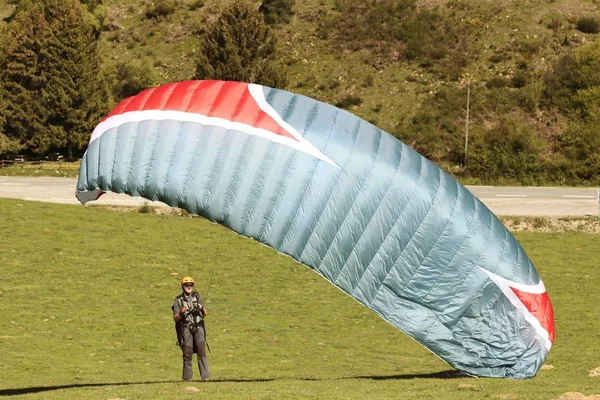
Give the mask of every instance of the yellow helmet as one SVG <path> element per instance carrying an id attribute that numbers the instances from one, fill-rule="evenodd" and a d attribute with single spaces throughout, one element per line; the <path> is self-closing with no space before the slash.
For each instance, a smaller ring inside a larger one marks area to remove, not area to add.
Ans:
<path id="1" fill-rule="evenodd" d="M 187 283 L 191 283 L 193 286 L 195 283 L 192 277 L 190 276 L 185 276 L 181 281 L 181 286 L 182 286 Z"/>

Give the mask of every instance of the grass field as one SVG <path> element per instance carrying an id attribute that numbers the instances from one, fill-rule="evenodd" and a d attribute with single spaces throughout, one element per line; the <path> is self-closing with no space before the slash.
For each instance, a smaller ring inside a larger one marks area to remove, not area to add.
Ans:
<path id="1" fill-rule="evenodd" d="M 37 398 L 131 399 L 136 398 L 287 399 L 309 398 L 330 399 L 400 398 L 471 399 L 487 398 L 556 399 L 569 392 L 600 395 L 600 376 L 590 376 L 590 371 L 600 367 L 600 303 L 599 235 L 586 234 L 555 234 L 525 233 L 517 236 L 540 271 L 553 301 L 556 315 L 557 339 L 545 367 L 534 379 L 519 381 L 452 377 L 451 368 L 418 344 L 333 287 L 310 270 L 270 249 L 199 218 L 118 212 L 95 208 L 0 200 L 0 396 L 16 395 L 18 399 Z M 180 383 L 180 352 L 176 345 L 170 309 L 181 275 L 189 273 L 198 279 L 200 292 L 208 299 L 208 338 L 212 351 L 209 357 L 213 381 Z M 185 390 L 197 386 L 199 393 Z"/>
<path id="2" fill-rule="evenodd" d="M 78 177 L 80 161 L 75 162 L 22 162 L 0 167 L 0 176 L 18 176 L 35 177 L 39 176 L 62 177 Z"/>

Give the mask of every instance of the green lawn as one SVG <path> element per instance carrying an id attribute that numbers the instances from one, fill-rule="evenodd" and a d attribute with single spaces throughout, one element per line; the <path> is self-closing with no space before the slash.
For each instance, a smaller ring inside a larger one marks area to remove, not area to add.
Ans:
<path id="1" fill-rule="evenodd" d="M 600 393 L 600 377 L 589 377 L 590 370 L 600 367 L 600 303 L 599 235 L 521 233 L 517 236 L 542 273 L 556 310 L 557 340 L 546 363 L 554 368 L 542 370 L 536 378 L 524 381 L 466 378 L 448 379 L 451 368 L 411 339 L 339 291 L 310 270 L 270 249 L 199 218 L 118 212 L 101 209 L 0 199 L 0 396 L 15 394 L 20 398 L 148 399 L 159 398 L 264 399 L 347 399 L 424 398 L 449 399 L 509 398 L 554 399 L 566 392 Z M 180 383 L 180 352 L 176 345 L 170 310 L 182 274 L 192 273 L 208 303 L 208 336 L 212 351 L 209 357 L 213 381 L 206 383 Z M 184 391 L 188 386 L 200 388 L 198 393 Z"/>

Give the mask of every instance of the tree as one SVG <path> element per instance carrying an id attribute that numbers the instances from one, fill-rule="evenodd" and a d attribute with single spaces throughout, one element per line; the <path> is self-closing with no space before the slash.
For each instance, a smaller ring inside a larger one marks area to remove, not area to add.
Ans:
<path id="1" fill-rule="evenodd" d="M 5 155 L 18 152 L 22 148 L 17 141 L 9 137 L 2 132 L 2 128 L 4 124 L 5 118 L 6 107 L 5 98 L 5 94 L 3 90 L 2 86 L 0 86 L 0 158 Z"/>
<path id="2" fill-rule="evenodd" d="M 600 42 L 596 41 L 581 47 L 574 52 L 563 57 L 556 65 L 553 72 L 547 77 L 547 88 L 545 94 L 547 105 L 556 107 L 569 119 L 568 127 L 558 138 L 555 151 L 565 157 L 568 168 L 564 168 L 569 177 L 592 183 L 600 182 L 600 136 L 597 128 L 600 121 L 600 77 L 597 72 L 600 68 Z"/>
<path id="3" fill-rule="evenodd" d="M 274 60 L 277 49 L 277 38 L 255 7 L 244 1 L 234 2 L 227 6 L 213 23 L 201 34 L 200 47 L 200 55 L 197 61 L 195 79 L 212 79 L 231 80 L 255 83 L 273 87 L 283 88 L 288 82 L 284 71 L 275 65 Z"/>
<path id="4" fill-rule="evenodd" d="M 0 82 L 6 94 L 6 106 L 4 132 L 25 147 L 29 153 L 42 155 L 51 149 L 66 150 L 70 158 L 83 148 L 94 125 L 105 113 L 109 104 L 109 92 L 102 75 L 96 45 L 97 40 L 86 11 L 77 0 L 40 0 L 18 14 L 8 27 L 2 56 L 0 60 L 0 68 L 3 72 Z"/>
<path id="5" fill-rule="evenodd" d="M 291 19 L 294 14 L 293 9 L 294 4 L 295 6 L 295 0 L 263 0 L 259 8 L 259 12 L 263 13 L 265 20 L 268 24 L 289 23 Z"/>
<path id="6" fill-rule="evenodd" d="M 115 69 L 114 80 L 112 84 L 112 93 L 115 100 L 119 101 L 125 98 L 135 95 L 148 88 L 155 86 L 157 79 L 156 73 L 147 60 L 141 60 L 137 59 L 127 62 L 121 62 L 116 65 Z"/>
<path id="7" fill-rule="evenodd" d="M 50 71 L 43 67 L 48 57 L 47 50 L 50 46 L 51 32 L 43 13 L 39 6 L 34 6 L 25 11 L 21 11 L 11 23 L 2 38 L 3 46 L 0 61 L 0 68 L 3 72 L 0 77 L 3 94 L 4 111 L 2 129 L 9 139 L 18 141 L 21 146 L 34 152 L 38 150 L 42 152 L 47 150 L 50 146 L 51 139 L 44 128 L 48 117 L 46 108 L 42 106 L 41 95 L 44 87 L 48 84 Z"/>

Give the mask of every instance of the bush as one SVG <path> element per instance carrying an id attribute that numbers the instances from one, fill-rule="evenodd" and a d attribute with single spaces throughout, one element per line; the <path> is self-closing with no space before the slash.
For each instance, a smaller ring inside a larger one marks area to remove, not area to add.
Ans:
<path id="1" fill-rule="evenodd" d="M 472 175 L 480 177 L 489 182 L 501 178 L 509 180 L 515 180 L 525 183 L 536 183 L 545 171 L 541 155 L 544 150 L 544 142 L 534 128 L 521 122 L 519 117 L 509 117 L 503 119 L 494 127 L 490 129 L 477 129 L 473 132 L 468 159 L 468 170 Z"/>
<path id="2" fill-rule="evenodd" d="M 176 9 L 175 5 L 172 1 L 166 0 L 158 0 L 154 5 L 146 8 L 145 15 L 146 19 L 156 19 L 163 18 L 169 15 L 174 13 Z"/>
<path id="3" fill-rule="evenodd" d="M 546 76 L 546 89 L 544 97 L 547 105 L 555 106 L 564 111 L 569 112 L 576 111 L 581 107 L 581 103 L 576 98 L 577 91 L 592 89 L 600 86 L 600 74 L 596 73 L 600 68 L 600 42 L 594 42 L 583 46 L 578 49 L 573 53 L 563 56 L 554 66 L 553 71 Z"/>
<path id="4" fill-rule="evenodd" d="M 591 17 L 583 17 L 578 20 L 576 25 L 576 29 L 584 33 L 595 34 L 600 32 L 600 23 L 597 18 Z"/>
<path id="5" fill-rule="evenodd" d="M 357 106 L 361 104 L 362 104 L 362 100 L 360 97 L 353 95 L 347 95 L 340 99 L 337 103 L 336 101 L 335 106 L 344 109 L 348 109 L 353 106 Z"/>
<path id="6" fill-rule="evenodd" d="M 486 83 L 486 87 L 490 89 L 501 88 L 503 88 L 509 86 L 510 81 L 506 78 L 502 77 L 494 77 Z"/>
<path id="7" fill-rule="evenodd" d="M 394 132 L 397 137 L 412 147 L 421 154 L 434 162 L 456 165 L 462 163 L 464 155 L 464 120 L 461 116 L 465 110 L 467 97 L 466 89 L 462 89 L 451 86 L 442 86 L 433 98 L 427 99 L 421 106 L 416 114 L 410 120 L 409 124 L 402 124 L 402 127 Z M 474 115 L 479 111 L 478 96 L 474 95 L 474 88 L 472 88 L 471 105 L 471 111 Z"/>
<path id="8" fill-rule="evenodd" d="M 547 28 L 552 30 L 555 31 L 556 31 L 562 27 L 562 21 L 558 18 L 552 18 L 546 25 Z"/>
<path id="9" fill-rule="evenodd" d="M 525 40 L 527 41 L 522 41 L 519 45 L 519 50 L 526 55 L 530 56 L 535 55 L 539 51 L 541 47 L 541 43 L 537 41 L 531 40 Z"/>
<path id="10" fill-rule="evenodd" d="M 511 86 L 515 88 L 523 88 L 527 83 L 528 78 L 526 74 L 525 73 L 521 71 L 517 71 L 513 75 L 511 79 Z"/>
<path id="11" fill-rule="evenodd" d="M 294 4 L 295 6 L 295 0 L 263 0 L 259 7 L 259 11 L 264 15 L 265 20 L 268 24 L 289 23 L 291 19 L 294 14 L 293 9 Z"/>
<path id="12" fill-rule="evenodd" d="M 374 85 L 374 79 L 372 75 L 368 75 L 367 78 L 366 76 L 362 85 L 362 87 L 366 88 L 371 87 Z"/>
<path id="13" fill-rule="evenodd" d="M 491 56 L 490 55 L 489 61 L 491 61 L 493 63 L 497 63 L 501 62 L 505 60 L 505 55 L 502 53 L 496 53 Z"/>
<path id="14" fill-rule="evenodd" d="M 512 97 L 518 106 L 528 113 L 536 113 L 539 111 L 541 99 L 543 94 L 544 88 L 543 83 L 537 80 L 532 80 L 518 90 L 512 92 Z"/>
<path id="15" fill-rule="evenodd" d="M 139 213 L 146 214 L 155 214 L 156 212 L 156 208 L 146 201 L 138 208 L 137 212 Z"/>
<path id="16" fill-rule="evenodd" d="M 567 131 L 560 136 L 557 145 L 557 150 L 564 158 L 562 166 L 567 179 L 587 184 L 600 184 L 600 150 L 600 136 L 596 127 L 600 124 L 600 119 L 596 118 L 589 118 L 571 122 Z"/>
<path id="17" fill-rule="evenodd" d="M 190 11 L 194 11 L 201 8 L 205 5 L 205 0 L 194 0 L 188 7 L 188 8 Z"/>
<path id="18" fill-rule="evenodd" d="M 115 74 L 113 80 L 112 89 L 113 97 L 118 101 L 137 94 L 146 89 L 155 86 L 157 80 L 157 76 L 155 71 L 149 64 L 143 60 L 136 60 L 129 62 L 120 62 L 115 68 Z"/>

